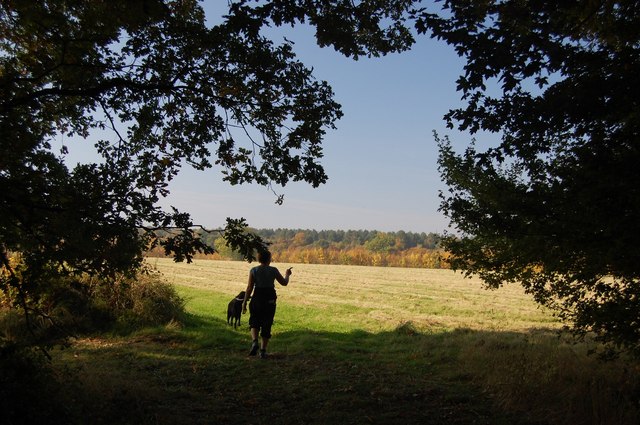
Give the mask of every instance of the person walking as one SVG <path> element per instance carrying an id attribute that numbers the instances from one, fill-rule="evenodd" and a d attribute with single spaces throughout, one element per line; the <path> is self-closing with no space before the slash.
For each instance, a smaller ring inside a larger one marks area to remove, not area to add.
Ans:
<path id="1" fill-rule="evenodd" d="M 271 260 L 271 253 L 267 251 L 258 252 L 258 260 L 260 265 L 252 268 L 249 273 L 248 282 L 242 307 L 243 315 L 247 310 L 247 303 L 250 298 L 249 308 L 250 314 L 249 323 L 252 341 L 249 356 L 255 356 L 260 348 L 260 358 L 267 358 L 267 348 L 271 335 L 271 329 L 276 309 L 276 301 L 277 297 L 275 287 L 275 280 L 283 286 L 288 286 L 290 276 L 292 273 L 291 268 L 287 269 L 284 277 L 276 267 L 270 266 Z M 258 344 L 258 336 L 261 336 L 261 345 Z"/>

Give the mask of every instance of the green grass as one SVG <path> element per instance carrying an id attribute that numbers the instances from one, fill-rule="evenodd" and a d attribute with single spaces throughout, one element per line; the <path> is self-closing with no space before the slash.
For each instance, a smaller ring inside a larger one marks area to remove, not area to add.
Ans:
<path id="1" fill-rule="evenodd" d="M 168 260 L 150 259 L 150 263 L 160 269 L 186 299 L 189 316 L 185 325 L 146 330 L 127 337 L 80 339 L 70 349 L 54 353 L 54 363 L 62 373 L 80 377 L 79 385 L 69 389 L 69 397 L 75 397 L 73 413 L 79 423 L 126 424 L 357 424 L 638 424 L 639 364 L 628 361 L 601 363 L 585 354 L 589 347 L 557 335 L 560 326 L 548 312 L 540 309 L 516 286 L 486 291 L 477 280 L 467 280 L 447 270 L 399 269 L 295 264 L 290 286 L 278 288 L 278 308 L 270 347 L 271 356 L 267 361 L 247 357 L 249 342 L 246 315 L 238 331 L 226 324 L 226 304 L 246 286 L 249 265 L 239 262 L 197 261 L 193 264 L 175 264 Z M 273 264 L 283 270 L 290 264 Z"/>
<path id="2" fill-rule="evenodd" d="M 294 274 L 290 286 L 279 288 L 279 309 L 277 317 L 282 323 L 277 328 L 282 331 L 307 327 L 318 330 L 359 329 L 375 332 L 393 329 L 402 323 L 411 322 L 417 329 L 431 331 L 463 328 L 487 330 L 525 330 L 535 327 L 558 328 L 558 324 L 549 313 L 539 308 L 516 286 L 509 286 L 496 291 L 483 290 L 479 281 L 474 279 L 465 279 L 449 270 L 382 268 L 355 266 L 334 266 L 303 264 L 278 264 L 281 270 L 293 265 Z M 241 262 L 199 261 L 189 264 L 175 264 L 168 259 L 149 259 L 150 264 L 157 267 L 189 297 L 194 293 L 188 293 L 186 288 L 206 291 L 206 298 L 212 303 L 215 296 L 222 296 L 214 316 L 226 310 L 226 302 L 246 287 L 249 265 Z M 199 312 L 198 296 L 192 296 L 193 309 Z"/>

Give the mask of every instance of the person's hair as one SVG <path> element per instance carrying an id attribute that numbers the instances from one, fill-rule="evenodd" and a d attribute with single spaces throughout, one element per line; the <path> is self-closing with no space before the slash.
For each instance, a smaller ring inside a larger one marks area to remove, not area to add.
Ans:
<path id="1" fill-rule="evenodd" d="M 269 263 L 271 260 L 271 254 L 270 252 L 265 250 L 266 251 L 259 251 L 257 257 L 259 262 L 262 263 Z"/>

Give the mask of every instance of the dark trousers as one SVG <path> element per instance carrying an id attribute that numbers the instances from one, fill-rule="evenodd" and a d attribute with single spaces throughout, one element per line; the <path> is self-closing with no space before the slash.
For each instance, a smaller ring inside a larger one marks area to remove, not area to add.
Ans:
<path id="1" fill-rule="evenodd" d="M 260 331 L 260 335 L 264 338 L 271 338 L 271 331 L 276 309 L 276 299 L 262 299 L 253 297 L 250 302 L 249 307 L 250 314 L 249 323 L 250 328 L 255 328 Z"/>

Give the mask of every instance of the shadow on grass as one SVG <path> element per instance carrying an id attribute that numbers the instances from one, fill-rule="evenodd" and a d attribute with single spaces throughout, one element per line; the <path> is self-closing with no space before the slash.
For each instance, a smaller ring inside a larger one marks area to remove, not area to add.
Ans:
<path id="1" fill-rule="evenodd" d="M 68 381 L 68 394 L 73 400 L 66 423 L 122 424 L 440 424 L 631 423 L 633 412 L 625 412 L 626 407 L 607 407 L 599 405 L 612 400 L 589 401 L 583 406 L 570 403 L 567 386 L 582 383 L 553 383 L 559 379 L 576 379 L 561 374 L 561 369 L 576 363 L 576 352 L 550 332 L 509 333 L 460 330 L 449 332 L 420 332 L 407 322 L 393 331 L 374 333 L 357 330 L 347 333 L 298 330 L 279 333 L 275 327 L 268 360 L 247 356 L 249 339 L 246 321 L 237 331 L 218 318 L 190 315 L 184 328 L 148 330 L 126 338 L 80 340 L 71 350 L 56 353 L 55 365 L 75 378 Z M 617 422 L 598 421 L 608 415 Z"/>

